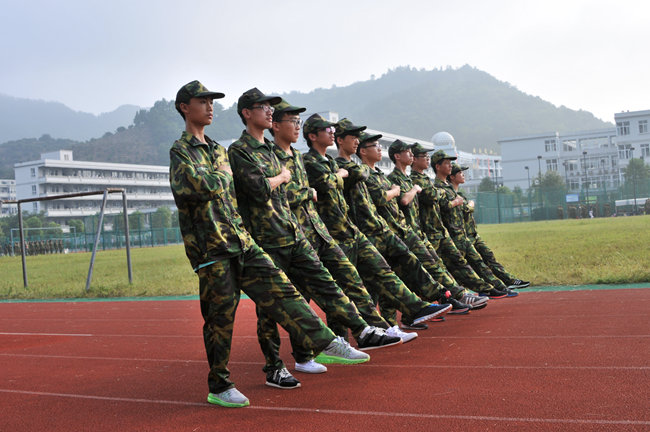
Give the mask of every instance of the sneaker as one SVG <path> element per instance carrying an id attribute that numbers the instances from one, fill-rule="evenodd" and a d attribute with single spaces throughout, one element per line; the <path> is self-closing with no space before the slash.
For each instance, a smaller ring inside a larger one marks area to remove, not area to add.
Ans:
<path id="1" fill-rule="evenodd" d="M 410 330 L 426 330 L 428 329 L 428 325 L 424 323 L 417 323 L 417 324 L 406 322 L 408 321 L 402 321 L 401 324 L 401 329 Z"/>
<path id="2" fill-rule="evenodd" d="M 401 331 L 398 326 L 394 326 L 385 330 L 386 335 L 397 337 L 401 339 L 402 343 L 406 343 L 418 337 L 418 334 L 414 332 L 409 333 Z"/>
<path id="3" fill-rule="evenodd" d="M 242 407 L 249 406 L 249 399 L 245 396 L 234 387 L 219 393 L 209 393 L 207 400 L 208 403 L 219 405 L 225 407 Z"/>
<path id="4" fill-rule="evenodd" d="M 377 327 L 367 326 L 362 332 L 358 339 L 358 349 L 364 351 L 386 347 L 401 344 L 402 340 L 400 337 L 388 335 L 383 329 Z"/>
<path id="5" fill-rule="evenodd" d="M 510 289 L 506 289 L 507 297 L 515 297 L 519 295 L 519 293 Z"/>
<path id="6" fill-rule="evenodd" d="M 447 313 L 450 314 L 466 314 L 470 312 L 471 306 L 470 306 L 450 297 L 445 300 L 446 304 L 450 304 L 453 308 Z"/>
<path id="7" fill-rule="evenodd" d="M 413 322 L 415 324 L 431 320 L 436 317 L 445 315 L 452 307 L 451 305 L 447 304 L 443 305 L 435 304 L 431 304 L 423 308 L 413 317 Z"/>
<path id="8" fill-rule="evenodd" d="M 290 389 L 297 388 L 301 387 L 301 383 L 295 378 L 294 378 L 286 368 L 269 371 L 266 375 L 266 385 L 282 389 Z"/>
<path id="9" fill-rule="evenodd" d="M 508 287 L 510 289 L 519 289 L 526 288 L 530 286 L 530 282 L 528 281 L 524 281 L 519 279 L 515 279 Z"/>
<path id="10" fill-rule="evenodd" d="M 490 289 L 492 290 L 481 292 L 480 291 L 479 296 L 483 297 L 487 297 L 491 299 L 498 299 L 505 298 L 508 296 L 508 292 L 502 291 L 495 289 Z"/>
<path id="11" fill-rule="evenodd" d="M 327 372 L 327 367 L 311 359 L 306 362 L 301 363 L 297 362 L 295 364 L 295 370 L 299 372 L 314 374 L 318 374 Z"/>
<path id="12" fill-rule="evenodd" d="M 356 364 L 366 362 L 370 360 L 370 356 L 367 354 L 354 348 L 340 336 L 336 336 L 332 341 L 325 349 L 316 356 L 314 360 L 319 363 L 328 364 Z"/>
<path id="13" fill-rule="evenodd" d="M 472 310 L 476 310 L 481 309 L 487 306 L 489 298 L 485 297 L 478 296 L 468 292 L 463 293 L 462 299 L 461 297 L 460 302 L 471 306 Z"/>

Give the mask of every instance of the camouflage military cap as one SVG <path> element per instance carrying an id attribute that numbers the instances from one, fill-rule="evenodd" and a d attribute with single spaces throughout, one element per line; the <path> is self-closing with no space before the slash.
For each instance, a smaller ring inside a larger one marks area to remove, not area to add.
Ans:
<path id="1" fill-rule="evenodd" d="M 373 142 L 378 140 L 384 136 L 381 134 L 370 134 L 366 132 L 362 132 L 359 136 L 359 147 L 362 147 L 362 144 L 369 142 Z"/>
<path id="2" fill-rule="evenodd" d="M 175 101 L 175 107 L 180 114 L 180 103 L 189 103 L 192 97 L 209 97 L 213 99 L 219 99 L 225 96 L 223 93 L 217 92 L 211 92 L 202 84 L 197 80 L 195 80 L 188 83 L 181 87 L 177 93 Z"/>
<path id="3" fill-rule="evenodd" d="M 408 150 L 412 148 L 412 145 L 407 144 L 402 141 L 398 139 L 397 139 L 390 145 L 388 151 L 389 157 L 392 161 L 394 155 L 403 151 Z"/>
<path id="4" fill-rule="evenodd" d="M 434 166 L 442 161 L 446 159 L 451 160 L 456 160 L 457 158 L 456 156 L 452 156 L 448 155 L 442 150 L 437 150 L 439 151 L 435 151 L 431 157 L 431 164 Z"/>
<path id="5" fill-rule="evenodd" d="M 431 149 L 427 149 L 417 142 L 412 145 L 411 149 L 414 155 L 423 154 L 425 154 L 432 150 Z"/>
<path id="6" fill-rule="evenodd" d="M 456 163 L 452 163 L 452 168 L 450 176 L 451 175 L 455 175 L 459 172 L 464 171 L 469 169 L 469 167 L 467 166 L 462 166 Z"/>
<path id="7" fill-rule="evenodd" d="M 351 121 L 346 118 L 344 118 L 337 123 L 336 128 L 335 136 L 341 136 L 347 134 L 355 135 L 363 131 L 368 127 L 364 126 L 360 126 L 354 125 Z"/>
<path id="8" fill-rule="evenodd" d="M 318 114 L 313 114 L 306 120 L 303 126 L 303 135 L 306 140 L 310 133 L 317 134 L 318 130 L 326 128 L 332 126 L 336 126 L 336 123 L 327 120 Z"/>
<path id="9" fill-rule="evenodd" d="M 282 99 L 281 99 L 279 103 L 273 105 L 275 112 L 284 113 L 301 113 L 306 111 L 306 108 L 302 107 L 298 107 L 290 105 L 286 100 Z"/>
<path id="10" fill-rule="evenodd" d="M 271 106 L 279 103 L 283 100 L 278 96 L 267 96 L 258 89 L 257 88 L 253 88 L 248 90 L 241 95 L 238 100 L 237 108 L 237 112 L 241 115 L 243 109 L 250 108 L 256 103 L 261 103 L 268 102 Z"/>

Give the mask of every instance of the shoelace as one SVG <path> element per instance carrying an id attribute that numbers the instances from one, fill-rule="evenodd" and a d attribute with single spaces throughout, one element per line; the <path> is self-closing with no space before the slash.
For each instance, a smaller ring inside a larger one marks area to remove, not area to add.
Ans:
<path id="1" fill-rule="evenodd" d="M 279 375 L 280 379 L 284 379 L 289 377 L 290 375 L 290 374 L 286 368 L 282 368 L 284 369 L 279 370 Z"/>

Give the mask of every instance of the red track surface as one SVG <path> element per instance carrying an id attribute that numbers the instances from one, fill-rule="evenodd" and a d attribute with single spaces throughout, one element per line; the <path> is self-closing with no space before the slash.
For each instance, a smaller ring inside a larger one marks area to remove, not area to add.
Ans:
<path id="1" fill-rule="evenodd" d="M 158 301 L 0 304 L 0 431 L 215 431 L 355 431 L 493 430 L 498 431 L 650 430 L 650 289 L 523 293 L 516 299 L 493 300 L 486 309 L 463 316 L 452 316 L 442 323 L 430 323 L 430 328 L 409 344 L 370 352 L 372 359 L 367 365 L 331 366 L 325 375 L 295 374 L 302 382 L 301 389 L 281 390 L 264 386 L 263 361 L 255 336 L 255 316 L 252 301 L 244 300 L 238 309 L 230 368 L 238 388 L 251 399 L 251 408 L 227 409 L 207 404 L 207 368 L 201 334 L 202 324 L 197 301 Z M 293 366 L 288 340 L 284 339 L 282 355 L 291 370 Z"/>

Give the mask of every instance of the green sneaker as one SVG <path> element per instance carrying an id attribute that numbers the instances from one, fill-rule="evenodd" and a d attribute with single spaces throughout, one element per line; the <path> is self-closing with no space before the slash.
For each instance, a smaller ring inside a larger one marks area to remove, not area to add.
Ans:
<path id="1" fill-rule="evenodd" d="M 357 350 L 349 345 L 343 338 L 339 336 L 332 340 L 332 342 L 320 353 L 314 358 L 315 361 L 324 364 L 357 364 L 366 362 L 370 360 L 370 357 L 367 353 Z"/>
<path id="2" fill-rule="evenodd" d="M 219 405 L 225 407 L 229 407 L 233 408 L 249 406 L 249 399 L 245 396 L 234 387 L 219 393 L 215 394 L 213 393 L 209 393 L 207 400 L 208 403 Z"/>

